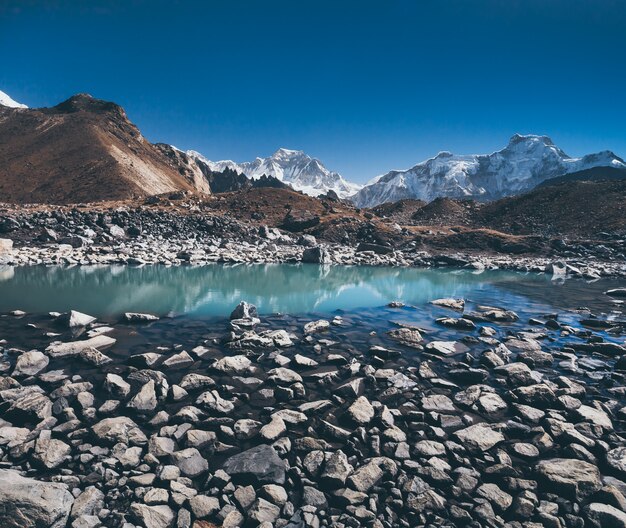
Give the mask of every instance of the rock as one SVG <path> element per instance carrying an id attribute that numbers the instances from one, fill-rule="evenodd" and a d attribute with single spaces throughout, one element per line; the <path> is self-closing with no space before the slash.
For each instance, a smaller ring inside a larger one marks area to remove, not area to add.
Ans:
<path id="1" fill-rule="evenodd" d="M 276 505 L 281 507 L 285 505 L 288 500 L 288 496 L 286 490 L 281 486 L 273 484 L 267 484 L 262 486 L 260 490 L 260 495 L 267 500 L 272 503 Z"/>
<path id="2" fill-rule="evenodd" d="M 238 355 L 234 356 L 227 356 L 218 360 L 213 364 L 213 368 L 226 374 L 237 375 L 242 375 L 251 373 L 253 370 L 251 361 L 245 355 Z"/>
<path id="3" fill-rule="evenodd" d="M 108 373 L 105 378 L 104 386 L 106 390 L 114 396 L 123 398 L 127 396 L 130 392 L 131 388 L 130 384 L 125 381 L 118 374 Z"/>
<path id="4" fill-rule="evenodd" d="M 316 488 L 309 486 L 303 486 L 302 493 L 302 501 L 303 505 L 313 506 L 319 509 L 325 509 L 328 507 L 328 503 L 325 494 Z"/>
<path id="5" fill-rule="evenodd" d="M 304 334 L 311 334 L 321 332 L 329 329 L 330 325 L 329 321 L 321 319 L 323 320 L 312 321 L 308 323 L 304 326 Z"/>
<path id="6" fill-rule="evenodd" d="M 99 349 L 112 346 L 116 341 L 115 339 L 105 335 L 98 335 L 86 340 L 67 342 L 64 343 L 58 342 L 51 344 L 45 349 L 49 356 L 55 358 L 79 355 L 83 351 L 86 349 L 93 348 Z"/>
<path id="7" fill-rule="evenodd" d="M 275 383 L 280 384 L 291 384 L 304 381 L 299 374 L 292 370 L 284 367 L 279 367 L 269 371 L 268 374 L 269 378 Z"/>
<path id="8" fill-rule="evenodd" d="M 454 328 L 462 330 L 473 330 L 477 327 L 474 322 L 468 319 L 464 318 L 456 318 L 445 317 L 436 319 L 436 323 L 437 323 L 443 326 Z"/>
<path id="9" fill-rule="evenodd" d="M 581 420 L 590 422 L 608 431 L 613 431 L 613 424 L 607 413 L 594 407 L 582 405 L 573 412 Z"/>
<path id="10" fill-rule="evenodd" d="M 155 410 L 157 406 L 157 399 L 155 389 L 155 382 L 152 380 L 143 385 L 139 392 L 128 402 L 127 406 L 130 408 L 140 412 L 150 412 Z"/>
<path id="11" fill-rule="evenodd" d="M 585 513 L 590 527 L 597 528 L 626 528 L 626 513 L 613 506 L 595 502 L 597 503 L 592 503 L 585 507 Z"/>
<path id="12" fill-rule="evenodd" d="M 452 309 L 458 311 L 463 311 L 464 309 L 465 303 L 464 299 L 445 298 L 441 299 L 430 301 L 431 304 L 438 306 Z"/>
<path id="13" fill-rule="evenodd" d="M 41 352 L 34 350 L 33 351 L 25 352 L 18 357 L 13 374 L 15 376 L 33 376 L 45 370 L 49 363 L 49 358 Z"/>
<path id="14" fill-rule="evenodd" d="M 152 314 L 129 312 L 125 312 L 124 315 L 124 320 L 129 323 L 144 323 L 159 320 L 159 317 Z"/>
<path id="15" fill-rule="evenodd" d="M 197 495 L 189 500 L 189 505 L 195 517 L 199 519 L 207 518 L 211 516 L 220 509 L 220 503 L 218 498 L 204 495 Z"/>
<path id="16" fill-rule="evenodd" d="M 216 390 L 207 391 L 199 395 L 196 401 L 197 404 L 217 413 L 224 414 L 229 414 L 235 409 L 235 405 L 231 402 L 222 398 Z"/>
<path id="17" fill-rule="evenodd" d="M 388 332 L 388 335 L 392 338 L 398 341 L 403 345 L 415 348 L 421 348 L 421 342 L 424 340 L 419 330 L 410 328 L 403 327 L 401 328 L 394 329 Z"/>
<path id="18" fill-rule="evenodd" d="M 183 475 L 191 478 L 195 478 L 208 470 L 208 464 L 207 460 L 203 458 L 199 451 L 195 448 L 188 448 L 171 454 L 172 463 L 178 467 Z"/>
<path id="19" fill-rule="evenodd" d="M 322 264 L 326 264 L 331 263 L 331 259 L 329 253 L 324 247 L 320 246 L 306 248 L 303 252 L 301 260 L 304 263 Z"/>
<path id="20" fill-rule="evenodd" d="M 257 498 L 255 490 L 253 486 L 249 485 L 247 486 L 240 486 L 236 488 L 234 494 L 234 498 L 237 503 L 242 511 L 246 511 L 250 509 L 250 508 Z"/>
<path id="21" fill-rule="evenodd" d="M 273 441 L 277 439 L 286 433 L 287 429 L 284 420 L 279 416 L 273 415 L 270 422 L 262 427 L 260 430 L 260 434 L 262 438 L 269 441 Z"/>
<path id="22" fill-rule="evenodd" d="M 169 506 L 165 505 L 159 505 L 151 506 L 139 503 L 134 503 L 130 505 L 130 510 L 133 516 L 139 520 L 145 528 L 173 528 L 176 517 L 175 514 Z"/>
<path id="23" fill-rule="evenodd" d="M 262 498 L 258 498 L 250 508 L 248 512 L 248 518 L 257 523 L 257 525 L 265 522 L 272 523 L 280 516 L 280 507 L 273 504 Z"/>
<path id="24" fill-rule="evenodd" d="M 472 451 L 479 451 L 483 452 L 490 449 L 499 443 L 505 440 L 505 436 L 488 424 L 480 423 L 455 432 L 454 434 L 465 447 Z"/>
<path id="25" fill-rule="evenodd" d="M 376 254 L 383 255 L 389 254 L 394 252 L 394 249 L 392 247 L 379 244 L 360 242 L 355 250 L 358 254 L 358 252 L 372 252 Z"/>
<path id="26" fill-rule="evenodd" d="M 58 322 L 69 328 L 77 328 L 86 326 L 95 321 L 96 321 L 96 318 L 86 314 L 73 310 L 70 311 L 61 315 L 57 318 L 57 322 Z"/>
<path id="27" fill-rule="evenodd" d="M 622 478 L 626 478 L 626 447 L 619 447 L 609 450 L 606 455 L 606 459 L 607 465 L 619 474 Z"/>
<path id="28" fill-rule="evenodd" d="M 83 360 L 93 365 L 97 366 L 101 366 L 112 362 L 112 359 L 95 348 L 90 347 L 81 350 L 78 355 Z"/>
<path id="29" fill-rule="evenodd" d="M 384 473 L 380 466 L 374 462 L 370 462 L 355 470 L 353 474 L 349 476 L 347 480 L 349 485 L 354 489 L 361 492 L 366 493 L 382 479 Z"/>
<path id="30" fill-rule="evenodd" d="M 74 499 L 65 485 L 56 483 L 42 482 L 32 479 L 23 477 L 16 471 L 4 469 L 0 469 L 0 525 L 4 528 L 65 528 L 68 520 Z"/>
<path id="31" fill-rule="evenodd" d="M 100 490 L 93 486 L 89 486 L 77 497 L 73 504 L 70 515 L 70 519 L 74 520 L 87 515 L 97 515 L 104 506 L 104 494 Z"/>
<path id="32" fill-rule="evenodd" d="M 368 399 L 364 396 L 360 396 L 348 409 L 347 412 L 351 419 L 359 425 L 368 425 L 374 417 L 375 413 L 374 409 Z"/>
<path id="33" fill-rule="evenodd" d="M 193 358 L 189 354 L 189 353 L 183 350 L 179 353 L 173 355 L 168 358 L 162 363 L 162 367 L 169 368 L 180 368 L 192 366 L 194 362 Z"/>
<path id="34" fill-rule="evenodd" d="M 48 430 L 42 432 L 36 442 L 33 457 L 34 461 L 48 469 L 52 469 L 62 464 L 69 456 L 71 452 L 71 447 L 60 440 L 51 438 L 51 432 Z"/>
<path id="35" fill-rule="evenodd" d="M 512 505 L 513 497 L 499 488 L 496 484 L 486 483 L 480 486 L 476 491 L 478 496 L 485 498 L 501 512 L 505 511 Z"/>
<path id="36" fill-rule="evenodd" d="M 346 480 L 353 470 L 353 468 L 349 463 L 347 457 L 343 451 L 337 450 L 330 455 L 326 461 L 325 465 L 320 477 L 321 481 L 327 486 L 332 489 L 336 489 L 344 486 Z"/>
<path id="37" fill-rule="evenodd" d="M 285 483 L 285 465 L 276 452 L 274 448 L 265 444 L 262 444 L 230 457 L 224 463 L 222 469 L 235 480 L 242 483 L 257 485 L 269 483 L 281 485 Z"/>
<path id="38" fill-rule="evenodd" d="M 567 498 L 578 500 L 582 500 L 595 492 L 601 488 L 600 473 L 596 466 L 584 461 L 575 459 L 553 458 L 555 459 L 541 460 L 536 464 L 535 469 L 540 485 L 544 486 L 547 491 L 558 493 Z"/>
<path id="39" fill-rule="evenodd" d="M 257 309 L 255 305 L 248 303 L 244 301 L 241 301 L 238 306 L 234 309 L 230 315 L 230 320 L 243 319 L 258 319 L 258 314 Z"/>
<path id="40" fill-rule="evenodd" d="M 148 440 L 145 435 L 133 420 L 127 417 L 122 416 L 118 417 L 106 418 L 94 425 L 92 428 L 93 433 L 102 441 L 110 443 L 120 443 L 142 445 L 146 444 Z"/>
<path id="41" fill-rule="evenodd" d="M 0 255 L 8 255 L 12 254 L 13 250 L 13 241 L 10 239 L 0 238 Z"/>

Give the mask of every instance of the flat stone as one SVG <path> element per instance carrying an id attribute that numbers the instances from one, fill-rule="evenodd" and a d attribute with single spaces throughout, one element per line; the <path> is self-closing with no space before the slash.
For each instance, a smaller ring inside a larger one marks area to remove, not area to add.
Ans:
<path id="1" fill-rule="evenodd" d="M 104 335 L 98 335 L 89 339 L 85 340 L 66 342 L 59 342 L 50 344 L 46 349 L 49 356 L 55 358 L 79 355 L 83 351 L 86 349 L 93 348 L 99 349 L 111 346 L 117 342 L 114 338 Z"/>
<path id="2" fill-rule="evenodd" d="M 499 443 L 505 440 L 504 435 L 489 425 L 484 423 L 479 423 L 458 431 L 454 433 L 461 443 L 467 448 L 474 451 L 487 451 Z"/>

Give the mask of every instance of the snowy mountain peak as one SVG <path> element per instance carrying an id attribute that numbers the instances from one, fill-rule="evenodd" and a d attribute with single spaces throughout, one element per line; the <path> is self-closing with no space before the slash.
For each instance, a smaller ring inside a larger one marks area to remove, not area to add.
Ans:
<path id="1" fill-rule="evenodd" d="M 327 169 L 318 159 L 311 157 L 301 150 L 295 150 L 280 148 L 267 158 L 258 157 L 252 162 L 237 163 L 229 160 L 215 161 L 208 160 L 194 151 L 188 151 L 189 155 L 203 160 L 213 171 L 222 171 L 226 168 L 232 169 L 253 179 L 257 179 L 264 175 L 272 176 L 298 190 L 313 196 L 317 196 L 332 191 L 342 198 L 352 195 L 359 190 L 362 186 L 348 182 L 338 173 Z"/>
<path id="2" fill-rule="evenodd" d="M 510 138 L 509 142 L 509 146 L 518 144 L 522 143 L 529 144 L 536 144 L 541 143 L 547 146 L 555 146 L 551 138 L 547 136 L 533 135 L 532 134 L 524 135 L 517 133 Z"/>
<path id="3" fill-rule="evenodd" d="M 572 158 L 559 148 L 547 136 L 514 134 L 505 148 L 487 155 L 455 155 L 442 151 L 435 157 L 422 162 L 407 170 L 391 171 L 373 180 L 351 198 L 356 205 L 362 207 L 372 207 L 379 204 L 409 198 L 431 201 L 438 197 L 471 198 L 482 200 L 491 200 L 528 191 L 548 179 L 590 168 L 608 166 L 626 170 L 626 162 L 608 150 L 578 158 Z"/>
<path id="4" fill-rule="evenodd" d="M 271 157 L 275 159 L 288 159 L 290 158 L 306 156 L 304 152 L 300 150 L 293 150 L 280 147 Z"/>
<path id="5" fill-rule="evenodd" d="M 4 92 L 0 91 L 0 105 L 13 108 L 24 108 L 24 109 L 28 108 L 26 105 L 19 103 L 11 98 L 9 95 Z"/>

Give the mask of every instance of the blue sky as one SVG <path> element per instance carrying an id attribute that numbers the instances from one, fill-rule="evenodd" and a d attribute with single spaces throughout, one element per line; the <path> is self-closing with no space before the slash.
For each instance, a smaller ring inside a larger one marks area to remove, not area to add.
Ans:
<path id="1" fill-rule="evenodd" d="M 502 148 L 514 132 L 546 134 L 572 156 L 610 148 L 624 158 L 626 149 L 626 0 L 356 0 L 307 0 L 103 1 L 75 2 L 65 1 L 1 0 L 0 5 L 0 89 L 32 107 L 53 105 L 80 91 L 121 104 L 148 139 L 200 151 L 210 158 L 243 161 L 270 154 L 280 146 L 304 150 L 354 181 L 362 181 L 393 168 L 406 168 L 445 149 L 457 153 L 484 153 Z"/>

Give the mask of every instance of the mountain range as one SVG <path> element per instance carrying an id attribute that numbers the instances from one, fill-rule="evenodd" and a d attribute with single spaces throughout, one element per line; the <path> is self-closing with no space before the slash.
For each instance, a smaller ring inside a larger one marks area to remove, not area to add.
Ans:
<path id="1" fill-rule="evenodd" d="M 439 197 L 476 199 L 484 202 L 523 193 L 550 179 L 596 167 L 610 167 L 626 171 L 626 163 L 612 152 L 604 151 L 579 158 L 571 157 L 553 143 L 548 136 L 514 134 L 505 148 L 488 155 L 454 155 L 448 152 L 441 152 L 435 157 L 419 163 L 407 170 L 394 170 L 372 180 L 350 199 L 359 207 L 371 207 L 387 202 L 393 202 L 403 199 L 417 199 L 429 202 Z"/>
<path id="2" fill-rule="evenodd" d="M 346 198 L 356 193 L 363 186 L 348 182 L 338 173 L 327 169 L 320 160 L 311 157 L 302 151 L 280 148 L 270 156 L 264 158 L 258 157 L 252 162 L 237 163 L 230 160 L 210 161 L 196 151 L 186 151 L 189 155 L 205 163 L 215 172 L 221 172 L 228 168 L 243 174 L 253 179 L 257 179 L 264 175 L 273 177 L 297 190 L 313 196 L 317 196 L 333 190 L 340 198 Z"/>
<path id="3" fill-rule="evenodd" d="M 469 198 L 484 202 L 524 193 L 549 180 L 565 181 L 569 178 L 588 179 L 594 168 L 612 169 L 611 178 L 626 177 L 626 163 L 612 152 L 606 151 L 577 158 L 569 156 L 546 136 L 514 134 L 505 148 L 487 155 L 455 155 L 443 152 L 406 170 L 394 170 L 375 178 L 363 186 L 346 181 L 339 173 L 327 169 L 321 161 L 299 150 L 279 149 L 270 156 L 243 163 L 228 160 L 212 161 L 195 151 L 184 151 L 168 144 L 152 144 L 144 138 L 119 105 L 80 93 L 51 108 L 30 109 L 0 91 L 0 202 L 74 203 L 78 202 L 131 199 L 180 190 L 204 193 L 235 191 L 255 187 L 289 187 L 314 197 L 332 192 L 364 209 L 404 199 L 415 199 L 429 202 L 440 197 L 460 199 Z"/>

